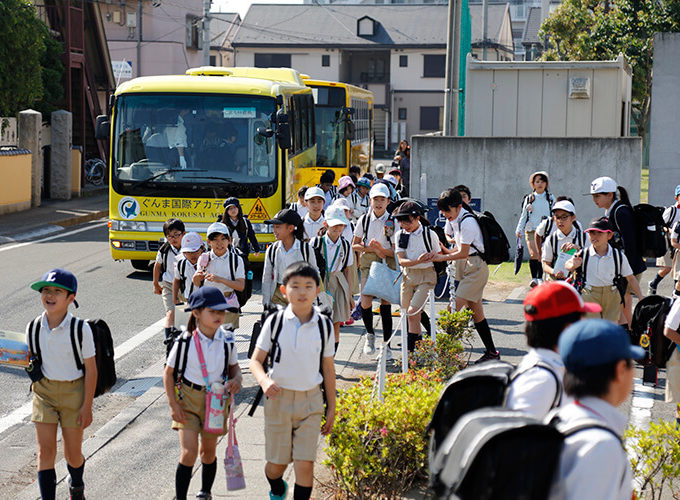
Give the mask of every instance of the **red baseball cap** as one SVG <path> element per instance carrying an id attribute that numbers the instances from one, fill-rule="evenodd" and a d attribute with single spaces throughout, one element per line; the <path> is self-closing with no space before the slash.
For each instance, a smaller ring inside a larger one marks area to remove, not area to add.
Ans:
<path id="1" fill-rule="evenodd" d="M 574 287 L 563 281 L 555 281 L 553 282 L 547 282 L 532 289 L 527 295 L 524 301 L 524 313 L 526 321 L 535 321 L 558 317 L 577 312 L 584 313 L 598 313 L 602 310 L 599 304 L 584 302 Z"/>

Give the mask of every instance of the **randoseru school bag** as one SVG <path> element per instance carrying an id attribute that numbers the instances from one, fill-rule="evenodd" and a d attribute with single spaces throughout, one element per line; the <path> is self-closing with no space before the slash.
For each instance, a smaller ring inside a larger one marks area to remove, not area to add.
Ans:
<path id="1" fill-rule="evenodd" d="M 510 260 L 510 245 L 506 236 L 503 230 L 496 220 L 492 213 L 486 211 L 478 214 L 469 213 L 465 214 L 460 222 L 472 216 L 478 223 L 482 234 L 485 250 L 483 253 L 478 251 L 477 252 L 487 264 L 496 265 Z"/>
<path id="2" fill-rule="evenodd" d="M 638 204 L 633 207 L 638 242 L 638 246 L 643 257 L 655 258 L 662 257 L 667 252 L 667 243 L 664 229 L 665 225 L 663 218 L 663 208 L 658 207 L 647 204 Z"/>
<path id="3" fill-rule="evenodd" d="M 436 252 L 440 251 L 439 244 L 441 242 L 448 247 L 448 243 L 443 228 L 436 226 L 429 225 L 424 227 L 424 241 L 427 252 L 435 251 Z M 433 265 L 438 277 L 442 277 L 447 275 L 447 262 L 433 262 Z M 437 236 L 437 240 L 433 238 L 433 234 Z"/>
<path id="4" fill-rule="evenodd" d="M 651 295 L 640 300 L 634 310 L 631 325 L 631 344 L 644 346 L 648 354 L 648 360 L 658 368 L 665 368 L 666 364 L 673 352 L 675 344 L 664 335 L 664 324 L 671 307 L 671 299 L 658 295 Z M 643 335 L 648 339 L 648 343 L 640 341 Z"/>

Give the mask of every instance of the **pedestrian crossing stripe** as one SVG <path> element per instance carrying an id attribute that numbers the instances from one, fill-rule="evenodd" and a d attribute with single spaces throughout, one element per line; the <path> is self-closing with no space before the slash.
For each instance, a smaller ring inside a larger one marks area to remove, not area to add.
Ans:
<path id="1" fill-rule="evenodd" d="M 266 210 L 260 198 L 257 198 L 255 203 L 248 215 L 248 218 L 252 221 L 259 221 L 259 220 L 263 221 L 269 219 L 269 215 Z"/>

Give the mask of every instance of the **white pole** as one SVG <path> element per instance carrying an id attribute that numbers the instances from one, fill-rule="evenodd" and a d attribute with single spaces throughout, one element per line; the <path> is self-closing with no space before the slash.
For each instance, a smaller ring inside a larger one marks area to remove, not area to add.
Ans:
<path id="1" fill-rule="evenodd" d="M 408 360 L 407 337 L 408 337 L 407 326 L 406 312 L 402 308 L 400 312 L 401 343 L 402 363 L 402 372 L 404 373 L 408 372 Z"/>
<path id="2" fill-rule="evenodd" d="M 429 291 L 430 313 L 430 318 L 431 338 L 436 346 L 436 331 L 435 308 L 435 296 L 434 289 Z"/>
<path id="3" fill-rule="evenodd" d="M 380 347 L 379 356 L 379 377 L 378 396 L 380 401 L 383 401 L 383 394 L 385 389 L 386 369 L 386 354 L 385 350 L 388 348 L 386 344 L 382 343 Z"/>

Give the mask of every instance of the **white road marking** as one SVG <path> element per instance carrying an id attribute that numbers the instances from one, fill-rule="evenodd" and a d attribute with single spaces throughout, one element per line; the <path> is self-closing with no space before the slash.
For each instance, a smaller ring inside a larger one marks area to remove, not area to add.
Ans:
<path id="1" fill-rule="evenodd" d="M 72 235 L 92 229 L 106 224 L 106 222 L 100 222 L 98 223 L 90 224 L 84 227 L 71 231 L 65 232 L 61 232 L 58 234 L 44 238 L 33 241 L 10 245 L 0 247 L 0 252 L 2 252 L 15 249 L 33 244 L 40 243 Z"/>

